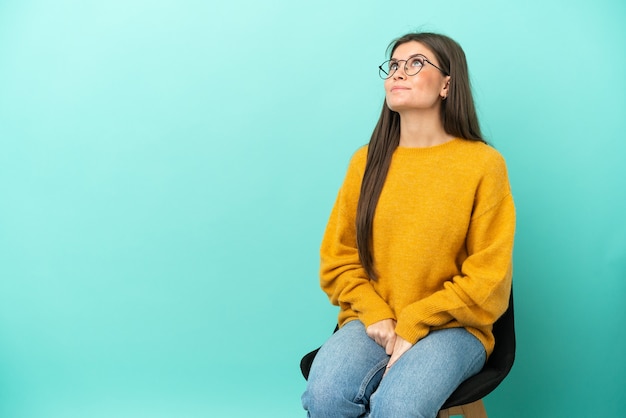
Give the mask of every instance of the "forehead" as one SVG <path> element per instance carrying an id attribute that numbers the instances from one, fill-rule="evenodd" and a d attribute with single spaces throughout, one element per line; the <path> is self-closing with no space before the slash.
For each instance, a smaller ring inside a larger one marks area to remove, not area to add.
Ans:
<path id="1" fill-rule="evenodd" d="M 416 41 L 411 41 L 402 44 L 397 47 L 393 53 L 391 58 L 396 59 L 405 59 L 411 56 L 418 54 L 424 55 L 428 58 L 432 58 L 433 54 L 431 50 L 421 43 Z"/>

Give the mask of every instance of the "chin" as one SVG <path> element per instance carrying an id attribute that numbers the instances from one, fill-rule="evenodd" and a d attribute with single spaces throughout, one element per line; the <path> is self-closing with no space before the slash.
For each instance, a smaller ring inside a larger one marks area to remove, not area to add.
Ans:
<path id="1" fill-rule="evenodd" d="M 387 106 L 388 106 L 390 110 L 397 112 L 400 110 L 401 110 L 405 109 L 409 107 L 404 104 L 400 103 L 395 103 L 387 101 Z"/>
<path id="2" fill-rule="evenodd" d="M 389 103 L 388 101 L 387 105 L 389 109 L 395 112 L 400 112 L 409 110 L 410 111 L 420 110 L 437 109 L 437 104 L 429 103 Z"/>
<path id="3" fill-rule="evenodd" d="M 388 104 L 389 109 L 393 111 L 398 112 L 405 110 L 412 110 L 417 109 L 420 107 L 414 105 L 410 105 L 399 103 L 390 103 L 392 104 Z"/>

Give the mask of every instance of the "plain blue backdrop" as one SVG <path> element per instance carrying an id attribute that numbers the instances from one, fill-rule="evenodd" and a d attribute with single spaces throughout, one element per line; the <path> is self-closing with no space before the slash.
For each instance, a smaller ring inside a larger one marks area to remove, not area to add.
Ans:
<path id="1" fill-rule="evenodd" d="M 514 279 L 519 357 L 509 377 L 486 401 L 489 417 L 576 417 L 619 416 L 625 410 L 626 294 L 626 147 L 623 137 L 626 127 L 626 4 L 620 0 L 499 2 L 494 0 L 431 2 L 240 0 L 219 3 L 196 0 L 22 1 L 1 0 L 0 11 L 0 416 L 11 418 L 138 417 L 302 417 L 299 398 L 305 384 L 297 368 L 301 355 L 321 344 L 333 329 L 336 313 L 318 287 L 318 244 L 351 153 L 368 141 L 384 96 L 377 70 L 390 40 L 411 30 L 434 30 L 456 38 L 466 51 L 482 125 L 488 139 L 507 159 L 518 212 Z"/>

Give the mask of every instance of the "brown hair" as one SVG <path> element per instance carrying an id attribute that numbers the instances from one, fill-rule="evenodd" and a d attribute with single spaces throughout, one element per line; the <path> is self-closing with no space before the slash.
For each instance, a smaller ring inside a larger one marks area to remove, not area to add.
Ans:
<path id="1" fill-rule="evenodd" d="M 410 33 L 390 42 L 390 58 L 399 45 L 413 41 L 420 42 L 432 51 L 443 71 L 451 76 L 447 99 L 441 101 L 441 120 L 446 133 L 462 139 L 485 142 L 482 136 L 474 104 L 465 54 L 459 44 L 447 36 L 433 33 Z M 387 174 L 393 154 L 399 143 L 400 135 L 400 117 L 398 113 L 391 110 L 384 101 L 379 119 L 374 129 L 369 143 L 367 160 L 362 182 L 356 217 L 356 226 L 357 244 L 360 260 L 370 279 L 377 280 L 371 245 L 372 237 L 372 225 L 375 211 Z"/>

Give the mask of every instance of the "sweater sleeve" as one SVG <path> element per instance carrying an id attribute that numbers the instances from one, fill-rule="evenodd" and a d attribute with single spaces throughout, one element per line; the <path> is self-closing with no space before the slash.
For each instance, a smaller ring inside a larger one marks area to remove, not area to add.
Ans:
<path id="1" fill-rule="evenodd" d="M 476 191 L 474 207 L 466 239 L 467 256 L 462 263 L 460 273 L 444 282 L 442 289 L 425 298 L 406 306 L 399 315 L 396 333 L 411 343 L 415 343 L 429 333 L 431 328 L 443 326 L 449 322 L 456 321 L 464 326 L 480 328 L 491 326 L 507 309 L 511 287 L 512 273 L 512 256 L 515 226 L 515 210 L 503 159 L 499 161 L 483 177 Z"/>
<path id="2" fill-rule="evenodd" d="M 395 315 L 387 303 L 380 296 L 372 286 L 367 274 L 361 264 L 358 253 L 356 241 L 356 213 L 366 155 L 366 149 L 360 149 L 352 158 L 343 184 L 339 192 L 330 216 L 321 245 L 320 281 L 322 290 L 327 294 L 332 304 L 351 309 L 367 327 L 380 320 L 391 318 L 395 319 Z"/>

